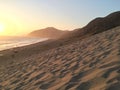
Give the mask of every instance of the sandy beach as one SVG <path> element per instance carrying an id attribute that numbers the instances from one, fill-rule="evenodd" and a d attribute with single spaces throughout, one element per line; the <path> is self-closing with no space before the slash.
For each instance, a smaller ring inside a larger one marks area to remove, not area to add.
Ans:
<path id="1" fill-rule="evenodd" d="M 52 40 L 44 41 L 44 42 L 31 45 L 12 49 L 6 50 L 0 52 L 0 90 L 119 90 L 120 86 L 120 33 L 120 27 L 118 27 L 111 30 L 103 32 L 82 40 L 78 40 L 74 41 L 71 43 L 67 43 L 67 42 L 63 44 L 63 41 L 58 40 Z"/>

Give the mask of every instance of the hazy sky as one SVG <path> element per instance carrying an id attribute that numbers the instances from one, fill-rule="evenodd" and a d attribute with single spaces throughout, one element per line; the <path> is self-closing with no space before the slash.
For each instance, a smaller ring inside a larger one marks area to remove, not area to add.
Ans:
<path id="1" fill-rule="evenodd" d="M 0 32 L 0 35 L 19 35 L 30 32 L 30 31 L 47 27 L 55 27 L 59 29 L 68 29 L 72 30 L 73 29 L 82 27 L 88 23 L 88 22 L 97 17 L 100 17 L 105 16 L 115 11 L 119 11 L 120 9 L 120 0 L 0 0 L 0 26 L 4 26 L 4 28 L 5 28 L 3 32 Z"/>

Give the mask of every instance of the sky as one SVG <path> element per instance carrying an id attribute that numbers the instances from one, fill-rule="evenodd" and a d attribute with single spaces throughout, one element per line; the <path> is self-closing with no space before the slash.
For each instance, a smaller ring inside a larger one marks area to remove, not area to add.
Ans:
<path id="1" fill-rule="evenodd" d="M 77 28 L 81 28 L 87 24 L 93 19 L 97 17 L 103 17 L 113 12 L 118 11 L 120 10 L 120 0 L 0 0 L 0 35 L 23 35 L 28 33 L 34 30 L 36 30 L 48 27 L 54 27 L 63 30 L 72 30 Z"/>

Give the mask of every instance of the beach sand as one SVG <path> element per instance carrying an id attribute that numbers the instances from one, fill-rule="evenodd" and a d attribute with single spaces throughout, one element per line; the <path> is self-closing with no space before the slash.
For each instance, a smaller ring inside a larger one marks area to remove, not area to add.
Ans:
<path id="1" fill-rule="evenodd" d="M 111 30 L 100 33 L 85 39 L 79 40 L 75 40 L 71 43 L 63 40 L 50 40 L 35 44 L 27 46 L 12 49 L 6 50 L 0 52 L 0 90 L 120 90 L 120 27 L 118 27 Z"/>

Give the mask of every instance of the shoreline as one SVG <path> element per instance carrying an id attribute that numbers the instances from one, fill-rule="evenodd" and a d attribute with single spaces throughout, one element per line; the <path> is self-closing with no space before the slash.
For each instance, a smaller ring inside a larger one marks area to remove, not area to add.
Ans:
<path id="1" fill-rule="evenodd" d="M 40 42 L 35 43 L 28 45 L 17 47 L 12 48 L 3 50 L 0 51 L 0 66 L 8 65 L 9 63 L 14 61 L 18 62 L 20 60 L 16 60 L 19 59 L 24 60 L 24 58 L 29 56 L 29 54 L 34 54 L 36 53 L 32 51 L 37 51 L 40 53 L 42 51 L 39 51 L 40 50 L 36 48 L 41 47 L 48 43 L 52 41 L 53 40 L 48 39 L 50 40 L 47 40 Z"/>

